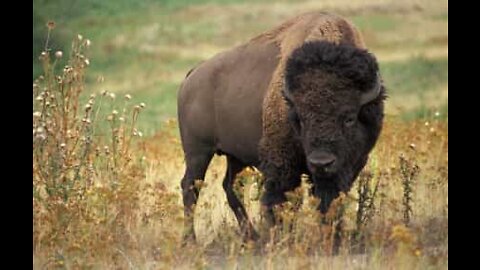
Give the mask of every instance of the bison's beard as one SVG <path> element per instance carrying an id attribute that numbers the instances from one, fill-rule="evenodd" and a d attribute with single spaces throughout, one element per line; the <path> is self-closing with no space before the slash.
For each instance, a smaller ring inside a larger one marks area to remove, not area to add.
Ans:
<path id="1" fill-rule="evenodd" d="M 348 192 L 352 178 L 352 174 L 348 173 L 339 173 L 341 174 L 331 175 L 327 177 L 323 176 L 313 176 L 313 195 L 321 200 L 318 208 L 322 214 L 325 214 L 328 210 L 332 202 L 339 196 L 340 192 Z"/>
<path id="2" fill-rule="evenodd" d="M 320 199 L 320 203 L 318 208 L 322 214 L 325 214 L 328 210 L 333 200 L 337 198 L 339 194 L 339 190 L 334 181 L 335 180 L 329 179 L 315 179 L 314 177 L 314 181 L 313 192 L 314 196 Z"/>

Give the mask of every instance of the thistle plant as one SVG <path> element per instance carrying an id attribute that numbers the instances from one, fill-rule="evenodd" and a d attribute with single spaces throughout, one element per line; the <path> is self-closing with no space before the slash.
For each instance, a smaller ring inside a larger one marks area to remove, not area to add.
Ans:
<path id="1" fill-rule="evenodd" d="M 69 247 L 62 252 L 79 251 L 94 256 L 88 251 L 92 244 L 87 228 L 103 223 L 109 222 L 104 231 L 112 236 L 99 239 L 99 245 L 121 240 L 125 224 L 122 219 L 131 219 L 137 202 L 138 180 L 144 177 L 139 156 L 134 146 L 135 139 L 143 135 L 135 126 L 140 112 L 145 108 L 145 104 L 130 105 L 131 95 L 125 95 L 123 107 L 117 108 L 113 98 L 115 94 L 105 91 L 96 94 L 86 89 L 85 78 L 90 61 L 87 54 L 91 41 L 79 35 L 73 40 L 67 65 L 58 72 L 57 66 L 64 55 L 61 51 L 53 52 L 48 49 L 48 40 L 55 25 L 51 22 L 47 24 L 49 30 L 45 47 L 39 58 L 45 72 L 33 82 L 33 178 L 34 230 L 34 248 L 44 248 L 51 251 L 48 263 L 59 266 L 63 264 L 64 253 L 55 250 L 55 246 Z M 110 112 L 105 107 L 113 108 Z"/>
<path id="2" fill-rule="evenodd" d="M 403 221 L 405 225 L 409 225 L 410 223 L 413 212 L 413 198 L 414 186 L 417 180 L 418 175 L 420 170 L 418 165 L 414 162 L 406 158 L 405 155 L 400 155 L 399 159 L 400 165 L 400 171 L 402 179 L 403 195 L 402 201 L 403 211 Z"/>

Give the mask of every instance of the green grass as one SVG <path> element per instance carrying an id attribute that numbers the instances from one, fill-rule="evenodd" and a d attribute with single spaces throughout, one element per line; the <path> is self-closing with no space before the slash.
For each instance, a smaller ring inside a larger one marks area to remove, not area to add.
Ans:
<path id="1" fill-rule="evenodd" d="M 377 32 L 388 31 L 394 31 L 398 27 L 401 22 L 396 18 L 390 15 L 361 15 L 357 16 L 351 17 L 351 21 L 359 28 L 365 31 L 373 31 Z"/>
<path id="2" fill-rule="evenodd" d="M 449 21 L 448 20 L 448 12 L 443 12 L 445 13 L 438 14 L 433 16 L 432 18 L 433 18 L 437 20 Z"/>
<path id="3" fill-rule="evenodd" d="M 178 88 L 178 85 L 167 82 L 160 82 L 149 89 L 137 92 L 133 95 L 132 100 L 137 103 L 142 102 L 146 102 L 147 108 L 139 119 L 138 126 L 147 136 L 152 135 L 161 128 L 162 124 L 168 119 L 176 116 L 176 96 Z"/>
<path id="4" fill-rule="evenodd" d="M 382 75 L 392 96 L 400 96 L 404 94 L 419 92 L 418 93 L 434 90 L 440 86 L 448 83 L 448 58 L 432 59 L 427 59 L 422 57 L 418 57 L 402 61 L 380 63 L 380 67 Z"/>
<path id="5" fill-rule="evenodd" d="M 439 120 L 448 120 L 448 103 L 445 103 L 439 106 L 440 107 L 435 108 L 424 106 L 424 105 L 416 109 L 404 112 L 401 116 L 401 119 L 408 121 L 411 121 L 417 119 L 430 120 L 434 119 Z"/>

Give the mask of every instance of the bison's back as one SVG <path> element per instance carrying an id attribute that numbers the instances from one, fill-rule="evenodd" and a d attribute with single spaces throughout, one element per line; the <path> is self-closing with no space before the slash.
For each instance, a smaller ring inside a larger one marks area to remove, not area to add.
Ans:
<path id="1" fill-rule="evenodd" d="M 278 47 L 273 42 L 250 42 L 218 55 L 196 67 L 185 79 L 178 94 L 178 113 L 182 142 L 186 153 L 199 147 L 210 147 L 212 151 L 226 153 L 233 155 L 248 165 L 254 165 L 258 162 L 257 151 L 257 146 L 262 134 L 262 103 L 273 73 L 277 65 L 279 53 Z"/>

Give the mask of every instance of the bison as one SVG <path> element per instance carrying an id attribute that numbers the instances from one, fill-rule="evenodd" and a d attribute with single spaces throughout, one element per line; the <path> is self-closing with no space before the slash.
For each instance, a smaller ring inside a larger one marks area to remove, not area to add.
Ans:
<path id="1" fill-rule="evenodd" d="M 320 199 L 319 212 L 325 213 L 334 199 L 342 192 L 348 192 L 359 173 L 365 165 L 381 131 L 383 118 L 385 91 L 375 56 L 367 51 L 359 31 L 348 21 L 340 16 L 323 12 L 309 12 L 289 20 L 277 27 L 255 37 L 246 43 L 225 52 L 220 53 L 189 71 L 178 92 L 178 118 L 182 144 L 185 156 L 186 170 L 181 183 L 185 215 L 185 238 L 195 239 L 193 228 L 193 213 L 200 189 L 194 182 L 203 179 L 210 161 L 214 154 L 227 155 L 227 169 L 223 184 L 228 202 L 236 217 L 242 231 L 247 238 L 256 239 L 258 235 L 248 218 L 244 207 L 232 190 L 236 174 L 248 166 L 259 168 L 264 177 L 264 191 L 261 199 L 263 214 L 268 224 L 274 224 L 273 206 L 286 201 L 285 193 L 300 186 L 302 173 L 308 175 L 311 182 L 313 195 Z"/>

